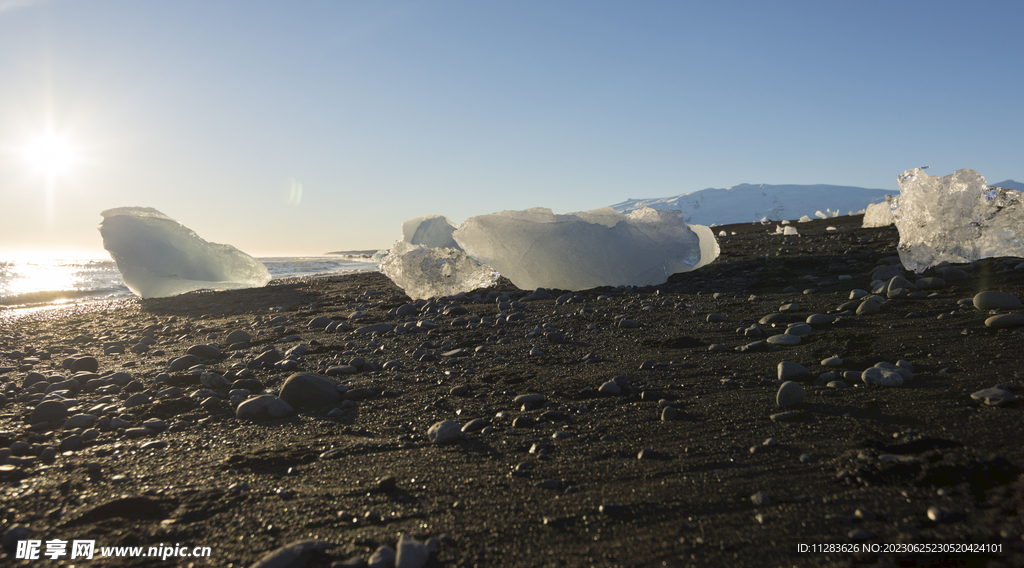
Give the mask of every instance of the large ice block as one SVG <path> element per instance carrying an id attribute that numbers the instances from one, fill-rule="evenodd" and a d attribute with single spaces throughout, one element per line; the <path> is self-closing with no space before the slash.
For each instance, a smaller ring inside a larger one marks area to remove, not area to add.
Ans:
<path id="1" fill-rule="evenodd" d="M 608 208 L 556 216 L 550 209 L 535 208 L 522 211 L 509 211 L 470 218 L 457 229 L 453 237 L 469 255 L 492 267 L 522 289 L 549 288 L 571 290 L 624 285 L 644 286 L 664 283 L 671 274 L 693 270 L 712 261 L 718 256 L 720 249 L 711 229 L 700 225 L 687 226 L 679 210 L 658 210 L 642 208 L 625 215 Z"/>
<path id="2" fill-rule="evenodd" d="M 900 195 L 893 210 L 894 221 L 900 233 L 899 254 L 904 267 L 919 273 L 943 261 L 954 263 L 966 263 L 977 259 L 1002 256 L 1024 256 L 1024 193 L 1010 189 L 988 187 L 983 177 L 977 171 L 962 169 L 946 177 L 929 176 L 921 169 L 910 169 L 899 176 Z"/>
<path id="3" fill-rule="evenodd" d="M 420 244 L 412 244 L 404 241 L 397 241 L 387 256 L 382 259 L 379 269 L 407 294 L 414 299 L 426 299 L 456 294 L 494 285 L 498 276 L 493 269 L 480 263 L 460 250 L 448 247 L 433 248 Z"/>
<path id="4" fill-rule="evenodd" d="M 232 246 L 208 242 L 199 237 L 196 233 L 153 208 L 125 207 L 103 211 L 100 227 L 104 247 L 116 263 L 125 284 L 132 292 L 144 298 L 168 297 L 199 289 L 222 290 L 261 287 L 270 281 L 271 275 L 263 264 Z"/>

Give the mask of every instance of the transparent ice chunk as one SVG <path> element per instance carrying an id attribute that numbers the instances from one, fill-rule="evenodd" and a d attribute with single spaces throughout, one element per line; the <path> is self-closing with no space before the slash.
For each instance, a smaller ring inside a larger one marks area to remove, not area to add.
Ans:
<path id="1" fill-rule="evenodd" d="M 894 223 L 893 213 L 892 212 L 898 198 L 890 195 L 886 195 L 886 200 L 879 203 L 869 205 L 864 212 L 864 217 L 862 223 L 862 228 L 869 228 L 886 227 Z"/>
<path id="2" fill-rule="evenodd" d="M 206 289 L 220 290 L 262 287 L 270 281 L 271 275 L 262 263 L 232 246 L 207 242 L 191 230 L 153 208 L 125 207 L 103 211 L 100 227 L 104 247 L 116 263 L 125 284 L 132 292 L 144 298 L 168 297 L 195 290 Z"/>
<path id="3" fill-rule="evenodd" d="M 919 273 L 943 261 L 954 263 L 966 263 L 977 259 L 1004 256 L 1024 256 L 1024 194 L 1016 190 L 987 186 L 984 178 L 976 171 L 963 169 L 944 177 L 930 176 L 920 169 L 910 169 L 899 176 L 900 195 L 892 211 L 895 223 L 900 233 L 899 254 L 904 267 Z"/>
<path id="4" fill-rule="evenodd" d="M 480 263 L 461 250 L 448 247 L 433 248 L 420 244 L 413 244 L 403 241 L 398 241 L 381 261 L 380 270 L 409 296 L 414 299 L 426 299 L 452 295 L 494 285 L 498 276 L 493 269 Z"/>
<path id="5" fill-rule="evenodd" d="M 522 211 L 509 211 L 470 218 L 454 232 L 454 238 L 468 254 L 491 267 L 523 289 L 550 288 L 568 290 L 580 290 L 603 286 L 631 285 L 636 286 L 663 284 L 671 274 L 693 270 L 714 260 L 721 251 L 710 227 L 695 225 L 687 226 L 679 210 L 658 210 L 642 208 L 625 215 L 608 208 L 556 216 L 550 209 L 535 208 Z"/>

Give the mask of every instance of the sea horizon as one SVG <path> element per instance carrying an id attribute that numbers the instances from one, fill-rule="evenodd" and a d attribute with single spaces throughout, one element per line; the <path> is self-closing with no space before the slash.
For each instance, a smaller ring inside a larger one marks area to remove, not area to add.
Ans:
<path id="1" fill-rule="evenodd" d="M 5 310 L 124 298 L 134 295 L 124 283 L 115 263 L 110 257 L 62 255 L 54 257 L 15 254 L 0 256 L 0 310 Z M 339 251 L 325 254 L 285 256 L 259 256 L 253 257 L 266 266 L 273 279 L 340 274 L 377 270 L 376 263 L 371 262 L 367 251 Z"/>

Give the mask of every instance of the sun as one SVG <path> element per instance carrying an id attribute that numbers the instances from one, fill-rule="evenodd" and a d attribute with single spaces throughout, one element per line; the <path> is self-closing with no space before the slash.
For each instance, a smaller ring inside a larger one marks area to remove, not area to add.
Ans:
<path id="1" fill-rule="evenodd" d="M 73 143 L 66 137 L 53 132 L 48 132 L 37 136 L 21 147 L 19 153 L 28 166 L 32 169 L 34 173 L 42 175 L 51 180 L 67 174 L 80 160 L 79 152 Z"/>

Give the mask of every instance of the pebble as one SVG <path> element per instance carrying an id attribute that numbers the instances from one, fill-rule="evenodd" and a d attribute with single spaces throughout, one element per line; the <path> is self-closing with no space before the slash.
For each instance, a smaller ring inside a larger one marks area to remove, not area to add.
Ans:
<path id="1" fill-rule="evenodd" d="M 307 324 L 307 329 L 325 329 L 335 321 L 331 318 L 326 316 L 317 316 L 310 320 Z"/>
<path id="2" fill-rule="evenodd" d="M 98 418 L 97 416 L 90 414 L 77 414 L 67 419 L 63 427 L 64 430 L 68 430 L 80 428 L 90 428 L 97 422 Z"/>
<path id="3" fill-rule="evenodd" d="M 228 334 L 225 340 L 225 344 L 232 345 L 242 343 L 249 343 L 251 340 L 251 335 L 247 331 L 243 330 L 235 330 Z"/>
<path id="4" fill-rule="evenodd" d="M 30 424 L 36 424 L 42 422 L 52 422 L 62 420 L 68 417 L 68 409 L 64 403 L 54 400 L 50 400 L 39 403 L 30 414 L 29 421 Z"/>
<path id="5" fill-rule="evenodd" d="M 355 329 L 356 333 L 361 335 L 370 334 L 382 334 L 393 330 L 395 326 L 393 324 L 383 323 L 378 323 L 376 324 L 368 325 Z"/>
<path id="6" fill-rule="evenodd" d="M 1002 315 L 998 315 L 987 318 L 984 323 L 988 327 L 994 329 L 999 329 L 1020 327 L 1024 326 L 1024 315 L 1020 314 L 1004 314 Z"/>
<path id="7" fill-rule="evenodd" d="M 70 366 L 71 372 L 75 373 L 84 371 L 93 373 L 98 372 L 98 360 L 94 357 L 88 356 L 85 356 L 74 359 Z"/>
<path id="8" fill-rule="evenodd" d="M 283 385 L 278 396 L 293 407 L 319 406 L 334 403 L 341 399 L 343 395 L 337 390 L 338 382 L 328 377 L 312 373 L 297 373 L 290 376 Z"/>
<path id="9" fill-rule="evenodd" d="M 169 364 L 168 371 L 173 373 L 187 369 L 195 365 L 200 363 L 200 358 L 194 355 L 186 355 L 173 359 Z"/>
<path id="10" fill-rule="evenodd" d="M 525 404 L 536 404 L 542 402 L 544 399 L 544 395 L 536 393 L 529 394 L 525 394 L 519 395 L 514 399 L 514 403 L 518 406 Z"/>
<path id="11" fill-rule="evenodd" d="M 751 502 L 756 506 L 767 506 L 771 505 L 772 501 L 770 497 L 767 493 L 763 492 L 757 492 L 751 496 Z"/>
<path id="12" fill-rule="evenodd" d="M 821 365 L 827 367 L 839 367 L 843 365 L 843 361 L 840 357 L 836 356 L 832 356 L 821 361 Z"/>
<path id="13" fill-rule="evenodd" d="M 997 407 L 1014 401 L 1018 398 L 1008 391 L 997 387 L 993 387 L 972 393 L 971 397 L 975 400 L 982 402 L 987 405 Z"/>
<path id="14" fill-rule="evenodd" d="M 878 313 L 880 311 L 880 307 L 878 303 L 869 299 L 865 300 L 857 307 L 856 312 L 857 315 L 870 314 Z"/>
<path id="15" fill-rule="evenodd" d="M 898 387 L 903 385 L 904 381 L 903 376 L 899 373 L 892 370 L 879 367 L 871 367 L 862 373 L 861 378 L 865 384 L 889 387 Z"/>
<path id="16" fill-rule="evenodd" d="M 812 374 L 804 366 L 794 362 L 783 361 L 778 364 L 777 371 L 777 376 L 780 381 L 796 381 L 809 380 Z"/>
<path id="17" fill-rule="evenodd" d="M 603 383 L 598 390 L 601 394 L 612 395 L 620 395 L 622 390 L 620 386 L 613 381 L 608 381 Z"/>
<path id="18" fill-rule="evenodd" d="M 680 413 L 678 409 L 671 406 L 667 406 L 662 409 L 661 418 L 662 421 L 671 421 L 677 419 Z"/>
<path id="19" fill-rule="evenodd" d="M 483 429 L 487 425 L 487 421 L 483 419 L 478 418 L 469 421 L 469 422 L 462 426 L 461 431 L 466 433 L 478 431 Z"/>
<path id="20" fill-rule="evenodd" d="M 436 445 L 448 444 L 454 442 L 460 438 L 462 434 L 462 430 L 456 422 L 449 420 L 444 420 L 434 424 L 427 430 L 427 435 L 430 442 Z"/>
<path id="21" fill-rule="evenodd" d="M 218 359 L 222 357 L 222 353 L 219 348 L 214 345 L 204 344 L 192 345 L 186 352 L 188 355 L 192 355 L 204 359 Z"/>
<path id="22" fill-rule="evenodd" d="M 813 328 L 809 324 L 805 323 L 795 323 L 789 325 L 786 330 L 785 333 L 790 335 L 803 336 L 813 333 Z"/>
<path id="23" fill-rule="evenodd" d="M 1016 309 L 1022 307 L 1020 299 L 1015 295 L 999 291 L 985 291 L 974 295 L 973 302 L 974 307 L 980 310 L 1001 309 Z"/>
<path id="24" fill-rule="evenodd" d="M 769 418 L 773 421 L 779 422 L 784 421 L 789 421 L 794 420 L 800 417 L 801 413 L 798 411 L 788 411 L 779 413 L 771 414 Z"/>
<path id="25" fill-rule="evenodd" d="M 720 322 L 724 321 L 724 317 L 718 313 L 711 313 L 706 318 L 707 322 L 713 323 Z"/>
<path id="26" fill-rule="evenodd" d="M 148 404 L 151 400 L 150 396 L 144 393 L 136 393 L 125 400 L 123 404 L 125 408 L 132 408 L 143 405 Z"/>
<path id="27" fill-rule="evenodd" d="M 759 324 L 766 325 L 784 323 L 788 323 L 790 320 L 790 316 L 786 314 L 779 312 L 774 312 L 763 317 L 759 320 Z"/>
<path id="28" fill-rule="evenodd" d="M 273 395 L 266 394 L 252 397 L 239 404 L 236 410 L 236 418 L 240 420 L 248 420 L 271 419 L 282 418 L 293 413 L 294 409 L 289 403 Z"/>
<path id="29" fill-rule="evenodd" d="M 782 334 L 771 336 L 766 340 L 768 344 L 776 345 L 791 346 L 799 344 L 802 340 L 799 336 L 786 333 Z"/>
<path id="30" fill-rule="evenodd" d="M 835 317 L 831 315 L 827 314 L 813 314 L 806 319 L 806 323 L 813 326 L 816 325 L 825 325 L 833 323 L 835 321 Z"/>
<path id="31" fill-rule="evenodd" d="M 804 401 L 807 395 L 806 390 L 799 384 L 793 381 L 787 381 L 782 384 L 777 393 L 776 399 L 778 407 L 784 407 L 799 403 Z"/>

